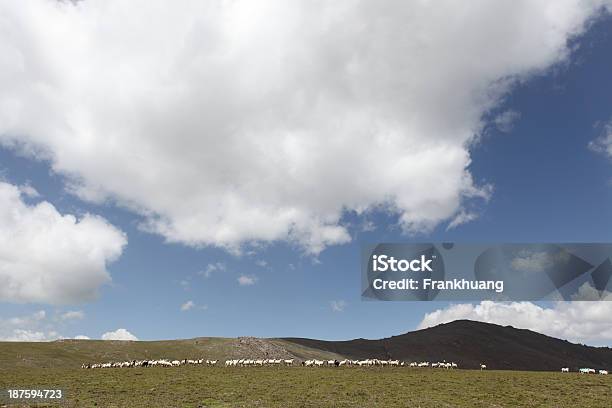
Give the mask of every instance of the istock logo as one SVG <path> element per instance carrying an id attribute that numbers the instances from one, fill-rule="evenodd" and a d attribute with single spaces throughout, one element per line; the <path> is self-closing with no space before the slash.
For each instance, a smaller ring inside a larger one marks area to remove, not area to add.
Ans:
<path id="1" fill-rule="evenodd" d="M 408 271 L 419 272 L 431 272 L 433 271 L 430 265 L 433 261 L 433 259 L 427 259 L 424 254 L 419 258 L 410 260 L 404 259 L 399 259 L 399 260 L 392 256 L 382 255 L 372 255 L 372 267 L 373 271 L 382 272 L 388 271 L 399 272 L 397 271 L 404 272 Z"/>

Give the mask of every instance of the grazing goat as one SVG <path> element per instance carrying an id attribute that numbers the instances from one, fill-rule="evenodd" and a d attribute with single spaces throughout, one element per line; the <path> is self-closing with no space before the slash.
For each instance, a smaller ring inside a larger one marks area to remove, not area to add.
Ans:
<path id="1" fill-rule="evenodd" d="M 301 365 L 305 367 L 403 367 L 437 367 L 449 369 L 458 367 L 457 363 L 441 362 L 432 363 L 426 362 L 419 363 L 415 362 L 408 363 L 400 360 L 384 360 L 372 358 L 361 360 L 352 360 L 348 359 L 340 360 L 336 359 L 332 360 L 320 360 L 314 359 L 301 361 Z M 138 360 L 98 363 L 84 363 L 80 366 L 85 369 L 122 367 L 153 367 L 157 366 L 166 367 L 177 367 L 185 365 L 198 365 L 215 366 L 219 360 L 199 359 L 177 359 L 171 360 L 167 359 L 149 360 Z M 225 367 L 242 367 L 281 366 L 291 367 L 295 364 L 295 359 L 261 359 L 231 359 L 225 360 Z M 607 374 L 607 371 L 600 370 L 600 374 Z M 480 369 L 487 368 L 483 364 Z"/>

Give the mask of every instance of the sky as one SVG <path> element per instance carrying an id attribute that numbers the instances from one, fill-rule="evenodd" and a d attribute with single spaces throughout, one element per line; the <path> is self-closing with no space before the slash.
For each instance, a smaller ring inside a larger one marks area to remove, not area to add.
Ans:
<path id="1" fill-rule="evenodd" d="M 43 341 L 63 337 L 146 340 L 217 336 L 306 337 L 326 339 L 381 338 L 461 318 L 513 325 L 581 343 L 612 346 L 612 302 L 532 302 L 455 304 L 444 302 L 370 302 L 360 300 L 360 247 L 375 242 L 610 242 L 612 219 L 612 20 L 606 1 L 518 1 L 455 3 L 358 2 L 188 1 L 172 8 L 167 2 L 80 1 L 76 3 L 41 0 L 26 2 L 0 2 L 0 274 L 0 340 Z"/>

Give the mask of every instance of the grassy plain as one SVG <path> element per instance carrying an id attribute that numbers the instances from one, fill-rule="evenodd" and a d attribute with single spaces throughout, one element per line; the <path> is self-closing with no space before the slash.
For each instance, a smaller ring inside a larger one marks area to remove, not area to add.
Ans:
<path id="1" fill-rule="evenodd" d="M 317 368 L 291 367 L 217 367 L 184 366 L 173 368 L 128 368 L 88 370 L 71 367 L 46 368 L 30 367 L 0 368 L 0 388 L 63 388 L 67 394 L 67 399 L 62 406 L 75 407 L 333 407 L 481 407 L 491 408 L 512 407 L 612 407 L 612 376 L 582 375 L 576 373 L 454 370 L 403 368 Z"/>

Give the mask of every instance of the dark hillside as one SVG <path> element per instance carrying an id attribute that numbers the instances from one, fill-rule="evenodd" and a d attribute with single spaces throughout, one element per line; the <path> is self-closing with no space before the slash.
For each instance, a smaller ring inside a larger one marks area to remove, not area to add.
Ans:
<path id="1" fill-rule="evenodd" d="M 462 368 L 477 368 L 481 362 L 485 364 L 491 369 L 529 370 L 558 370 L 562 367 L 570 367 L 573 371 L 579 367 L 608 368 L 612 367 L 612 349 L 605 347 L 593 347 L 575 344 L 531 331 L 512 327 L 465 320 L 460 320 L 388 338 L 377 340 L 358 339 L 346 341 L 326 341 L 298 338 L 286 338 L 285 341 L 297 343 L 308 347 L 332 352 L 354 358 L 363 358 L 398 359 L 406 361 L 455 361 L 460 363 Z"/>
<path id="2" fill-rule="evenodd" d="M 416 361 L 455 361 L 463 368 L 478 368 L 481 362 L 487 365 L 489 369 L 558 371 L 562 367 L 569 367 L 574 372 L 580 367 L 611 370 L 612 366 L 612 349 L 605 347 L 592 347 L 575 344 L 531 331 L 471 321 L 461 320 L 388 338 L 376 340 L 357 339 L 346 341 L 328 341 L 300 338 L 266 339 L 243 337 L 235 339 L 223 338 L 199 338 L 183 340 L 151 341 L 135 341 L 66 340 L 43 343 L 17 343 L 0 342 L 0 369 L 14 367 L 77 367 L 84 362 L 100 362 L 152 358 L 166 358 L 173 359 L 198 358 L 223 360 L 227 358 L 294 358 L 300 360 L 315 358 L 320 359 L 364 358 L 397 359 L 409 362 Z"/>

